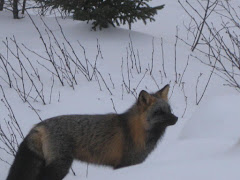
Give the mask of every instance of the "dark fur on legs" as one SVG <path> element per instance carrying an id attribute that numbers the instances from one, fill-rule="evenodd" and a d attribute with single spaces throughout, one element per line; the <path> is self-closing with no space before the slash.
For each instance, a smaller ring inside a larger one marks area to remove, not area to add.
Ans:
<path id="1" fill-rule="evenodd" d="M 42 172 L 41 175 L 40 179 L 43 180 L 62 180 L 68 173 L 72 163 L 73 159 L 64 157 L 64 158 L 56 160 L 55 160 L 45 167 Z"/>

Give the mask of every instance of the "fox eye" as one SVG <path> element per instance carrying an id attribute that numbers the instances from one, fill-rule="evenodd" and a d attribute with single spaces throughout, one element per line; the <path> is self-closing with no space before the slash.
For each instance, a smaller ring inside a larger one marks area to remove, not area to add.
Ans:
<path id="1" fill-rule="evenodd" d="M 171 106 L 170 108 L 169 106 L 167 110 L 170 114 L 172 111 Z"/>
<path id="2" fill-rule="evenodd" d="M 162 115 L 166 113 L 160 109 L 160 110 L 154 112 L 154 115 Z"/>

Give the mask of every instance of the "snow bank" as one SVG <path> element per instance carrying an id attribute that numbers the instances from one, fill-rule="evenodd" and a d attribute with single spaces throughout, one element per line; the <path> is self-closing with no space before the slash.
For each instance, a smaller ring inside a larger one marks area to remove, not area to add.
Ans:
<path id="1" fill-rule="evenodd" d="M 186 123 L 184 127 L 180 136 L 182 138 L 239 138 L 240 136 L 240 96 L 233 95 L 231 96 L 219 96 L 215 97 L 204 103 L 199 106 L 196 111 L 192 116 Z"/>

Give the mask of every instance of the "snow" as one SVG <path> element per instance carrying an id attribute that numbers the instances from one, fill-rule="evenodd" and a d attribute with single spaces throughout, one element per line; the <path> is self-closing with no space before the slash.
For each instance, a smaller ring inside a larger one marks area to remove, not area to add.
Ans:
<path id="1" fill-rule="evenodd" d="M 67 38 L 76 50 L 79 56 L 83 58 L 83 52 L 76 41 L 78 41 L 84 46 L 88 60 L 94 63 L 97 52 L 97 40 L 101 47 L 103 58 L 98 60 L 97 66 L 111 90 L 112 96 L 101 81 L 101 92 L 97 80 L 88 82 L 82 75 L 78 75 L 78 85 L 73 89 L 66 85 L 62 87 L 55 77 L 52 98 L 52 103 L 43 106 L 40 102 L 30 102 L 38 110 L 42 119 L 62 114 L 93 114 L 114 112 L 111 97 L 118 113 L 125 112 L 135 101 L 135 97 L 122 90 L 122 82 L 121 65 L 123 60 L 124 64 L 123 68 L 125 81 L 127 78 L 127 55 L 131 38 L 135 52 L 139 51 L 142 69 L 142 73 L 138 74 L 134 68 L 131 79 L 131 88 L 136 88 L 145 71 L 151 64 L 153 48 L 152 42 L 154 42 L 154 59 L 153 74 L 157 85 L 148 73 L 136 90 L 139 94 L 141 89 L 153 92 L 170 82 L 170 103 L 174 113 L 180 118 L 175 126 L 169 127 L 162 141 L 143 164 L 117 170 L 85 164 L 77 161 L 72 164 L 77 176 L 73 175 L 71 171 L 64 180 L 85 179 L 126 179 L 143 179 L 184 180 L 201 179 L 236 180 L 240 178 L 239 164 L 240 160 L 240 135 L 239 131 L 240 123 L 239 119 L 240 95 L 233 89 L 223 85 L 223 80 L 214 75 L 199 106 L 195 103 L 196 90 L 195 89 L 198 76 L 202 72 L 198 87 L 198 99 L 204 89 L 211 69 L 190 58 L 189 63 L 183 78 L 185 95 L 187 96 L 187 107 L 185 112 L 186 103 L 181 85 L 175 83 L 175 69 L 174 45 L 176 38 L 176 26 L 178 26 L 180 36 L 186 36 L 186 31 L 183 26 L 186 16 L 177 1 L 162 0 L 160 4 L 166 4 L 165 8 L 156 16 L 156 21 L 145 26 L 142 22 L 138 22 L 133 25 L 131 31 L 125 27 L 104 29 L 103 31 L 91 31 L 91 25 L 81 22 L 68 19 L 58 19 Z M 0 41 L 5 41 L 6 37 L 10 38 L 14 35 L 17 41 L 24 44 L 39 53 L 46 55 L 45 50 L 39 38 L 38 33 L 27 16 L 20 20 L 13 20 L 10 12 L 0 12 L 0 20 L 1 26 Z M 0 79 L 0 83 L 4 89 L 8 100 L 25 136 L 32 126 L 40 121 L 37 116 L 29 107 L 27 103 L 23 103 L 16 92 Z M 32 59 L 32 63 L 38 67 L 45 86 L 44 90 L 47 101 L 49 103 L 52 81 L 52 75 L 36 63 L 37 57 L 29 52 L 25 52 Z M 177 48 L 177 72 L 182 74 L 186 65 L 191 50 L 179 41 Z M 44 21 L 60 41 L 64 40 L 54 17 L 45 17 Z M 31 16 L 45 38 L 48 39 L 44 24 L 38 16 Z M 167 78 L 160 76 L 159 70 L 163 71 L 162 66 L 161 37 L 164 44 L 164 55 Z M 0 179 L 5 179 L 10 166 L 0 160 Z M 8 119 L 8 111 L 4 105 L 0 103 L 1 123 L 4 127 L 4 119 Z M 11 163 L 14 158 L 0 150 L 0 157 Z M 0 53 L 6 56 L 6 48 L 3 43 L 0 43 Z M 18 63 L 15 58 L 10 61 L 18 69 Z M 108 74 L 110 74 L 115 87 L 113 88 Z M 6 77 L 1 68 L 0 76 Z M 30 86 L 29 82 L 26 78 L 26 85 Z M 159 4 L 155 0 L 152 4 Z M 3 98 L 0 90 L 0 98 Z"/>
<path id="2" fill-rule="evenodd" d="M 239 121 L 238 117 L 239 117 L 240 113 L 239 109 L 240 105 L 240 96 L 224 95 L 226 96 L 217 96 L 213 98 L 209 99 L 209 101 L 202 104 L 199 107 L 196 111 L 188 121 L 183 129 L 180 137 L 185 138 L 230 138 L 228 139 L 234 138 L 239 139 L 239 129 L 237 125 Z"/>

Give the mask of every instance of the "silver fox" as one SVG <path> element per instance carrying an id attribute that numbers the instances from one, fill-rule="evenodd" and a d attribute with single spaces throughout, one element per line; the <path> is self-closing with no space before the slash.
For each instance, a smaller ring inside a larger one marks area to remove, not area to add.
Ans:
<path id="1" fill-rule="evenodd" d="M 68 172 L 74 159 L 94 164 L 108 166 L 112 167 L 116 169 L 142 163 L 153 150 L 155 148 L 158 141 L 163 135 L 167 126 L 174 125 L 178 119 L 171 111 L 168 101 L 169 84 L 154 94 L 150 94 L 145 91 L 141 91 L 135 104 L 125 112 L 121 114 L 85 115 L 66 115 L 54 117 L 41 122 L 31 129 L 29 133 L 21 144 L 19 148 L 14 161 L 10 169 L 7 180 L 62 180 Z"/>

